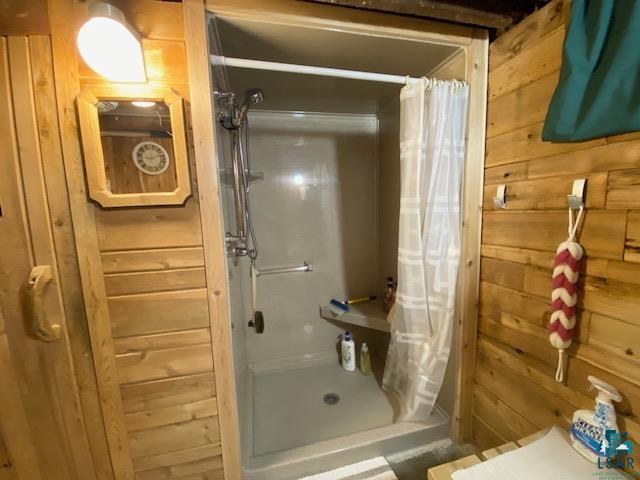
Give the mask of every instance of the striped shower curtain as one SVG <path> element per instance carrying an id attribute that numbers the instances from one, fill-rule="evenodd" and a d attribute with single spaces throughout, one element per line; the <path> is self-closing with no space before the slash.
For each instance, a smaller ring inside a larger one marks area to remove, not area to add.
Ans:
<path id="1" fill-rule="evenodd" d="M 401 165 L 401 196 L 399 222 L 398 274 L 395 316 L 392 320 L 391 339 L 382 387 L 396 397 L 400 404 L 399 421 L 426 421 L 430 415 L 443 382 L 451 344 L 461 239 L 460 197 L 464 158 L 466 116 L 468 97 L 468 86 L 460 82 L 423 79 L 403 87 L 401 93 L 400 159 Z"/>

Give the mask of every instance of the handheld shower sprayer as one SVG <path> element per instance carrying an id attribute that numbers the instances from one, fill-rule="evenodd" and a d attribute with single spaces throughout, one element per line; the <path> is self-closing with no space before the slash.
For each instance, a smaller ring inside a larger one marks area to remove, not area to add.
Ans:
<path id="1" fill-rule="evenodd" d="M 246 90 L 242 104 L 237 104 L 235 95 L 231 92 L 220 93 L 216 95 L 219 101 L 223 101 L 226 107 L 226 112 L 219 115 L 219 121 L 224 128 L 230 131 L 232 144 L 232 167 L 234 179 L 234 194 L 236 229 L 236 235 L 227 232 L 226 237 L 227 251 L 232 257 L 235 265 L 239 256 L 248 256 L 254 263 L 257 256 L 258 249 L 252 222 L 250 203 L 248 198 L 251 174 L 251 168 L 248 150 L 247 115 L 251 106 L 262 102 L 264 98 L 262 90 L 257 88 Z M 245 137 L 243 143 L 243 132 Z"/>
<path id="2" fill-rule="evenodd" d="M 238 127 L 242 127 L 243 123 L 245 122 L 248 111 L 251 106 L 262 102 L 264 98 L 263 95 L 262 90 L 258 88 L 254 88 L 246 91 L 244 101 L 240 109 L 237 117 L 237 121 L 235 122 Z"/>

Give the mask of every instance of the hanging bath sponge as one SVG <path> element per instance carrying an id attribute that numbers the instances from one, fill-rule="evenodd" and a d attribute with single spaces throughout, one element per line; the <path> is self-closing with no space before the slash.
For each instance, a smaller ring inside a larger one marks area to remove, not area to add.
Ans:
<path id="1" fill-rule="evenodd" d="M 577 283 L 579 276 L 580 267 L 584 252 L 583 248 L 575 240 L 576 233 L 583 211 L 581 207 L 574 226 L 573 221 L 572 209 L 569 210 L 569 238 L 558 247 L 555 258 L 552 282 L 551 305 L 551 314 L 549 323 L 550 339 L 551 344 L 559 350 L 559 356 L 556 380 L 561 383 L 564 379 L 565 351 L 571 344 L 574 335 L 576 323 L 576 305 L 578 300 Z"/>

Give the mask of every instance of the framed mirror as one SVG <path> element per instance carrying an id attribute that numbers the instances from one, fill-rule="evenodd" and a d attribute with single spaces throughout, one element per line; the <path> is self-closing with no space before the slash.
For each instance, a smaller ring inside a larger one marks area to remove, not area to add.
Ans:
<path id="1" fill-rule="evenodd" d="M 103 207 L 117 207 L 183 204 L 191 194 L 183 101 L 182 97 L 172 89 L 143 86 L 105 86 L 85 87 L 77 97 L 77 103 L 89 194 L 90 198 Z"/>

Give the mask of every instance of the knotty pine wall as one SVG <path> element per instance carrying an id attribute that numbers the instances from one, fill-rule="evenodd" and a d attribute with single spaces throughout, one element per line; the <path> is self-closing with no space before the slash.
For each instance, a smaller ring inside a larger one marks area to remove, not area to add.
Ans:
<path id="1" fill-rule="evenodd" d="M 479 321 L 477 341 L 477 365 L 475 374 L 473 431 L 475 439 L 483 449 L 514 440 L 556 423 L 567 428 L 576 408 L 593 408 L 594 393 L 588 391 L 587 375 L 593 374 L 616 386 L 625 398 L 617 407 L 621 429 L 640 441 L 640 134 L 629 134 L 576 143 L 542 143 L 540 133 L 551 96 L 558 79 L 566 11 L 562 1 L 555 0 L 497 39 L 489 48 L 489 84 Z M 554 378 L 558 353 L 548 342 L 549 297 L 553 257 L 557 245 L 567 237 L 567 197 L 575 178 L 588 178 L 587 208 L 580 240 L 587 254 L 580 286 L 578 333 L 570 348 L 565 385 L 557 383 Z M 507 184 L 507 208 L 497 212 L 491 202 L 499 183 Z"/>
<path id="2" fill-rule="evenodd" d="M 102 351 L 97 351 L 94 343 L 94 356 L 113 357 L 118 394 L 101 399 L 115 419 L 126 431 L 124 435 L 112 431 L 119 428 L 105 421 L 116 478 L 134 478 L 138 480 L 161 480 L 178 478 L 223 479 L 222 459 L 203 253 L 203 245 L 190 123 L 188 79 L 181 3 L 132 0 L 116 2 L 143 37 L 142 42 L 149 83 L 171 87 L 184 97 L 193 195 L 184 206 L 104 209 L 96 205 L 89 206 L 91 220 L 75 228 L 94 229 L 98 247 L 89 253 L 98 257 L 101 270 L 96 277 L 105 284 L 93 292 L 84 291 L 85 301 L 88 295 L 98 295 L 90 301 L 107 304 L 110 338 Z M 79 88 L 106 82 L 77 58 Z M 86 19 L 86 3 L 72 2 L 77 28 Z M 101 370 L 96 368 L 99 381 L 110 382 Z M 89 322 L 98 321 L 90 316 Z"/>

